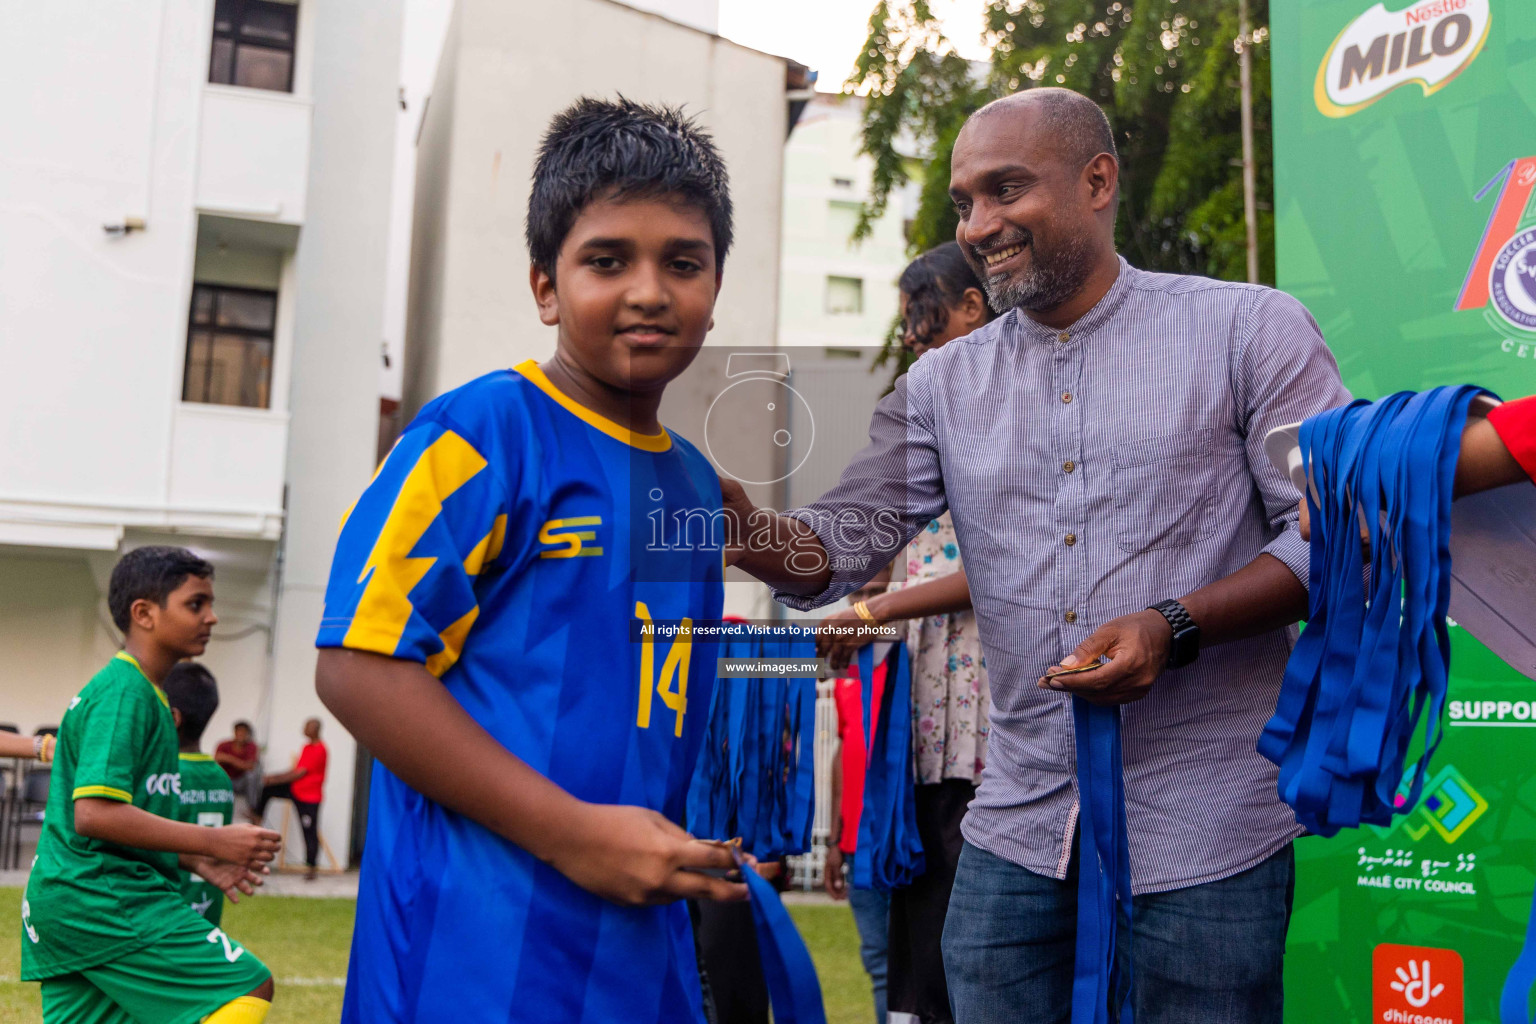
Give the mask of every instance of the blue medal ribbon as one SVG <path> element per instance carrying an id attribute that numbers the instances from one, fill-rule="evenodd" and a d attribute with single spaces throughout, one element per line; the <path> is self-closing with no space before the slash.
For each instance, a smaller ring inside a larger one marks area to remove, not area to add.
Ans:
<path id="1" fill-rule="evenodd" d="M 696 837 L 722 840 L 739 837 L 744 850 L 764 862 L 806 852 L 810 848 L 814 809 L 815 679 L 733 677 L 719 681 L 713 693 L 701 752 L 690 784 L 687 805 L 687 825 Z M 777 660 L 814 658 L 814 633 L 797 627 L 787 627 L 790 636 L 764 639 L 740 629 L 728 632 L 721 646 L 721 657 Z"/>
<path id="2" fill-rule="evenodd" d="M 1128 951 L 1132 908 L 1131 878 L 1124 798 L 1119 708 L 1094 705 L 1074 695 L 1072 701 L 1080 810 L 1078 820 L 1079 847 L 1077 924 L 1071 1024 L 1109 1024 L 1111 1005 L 1119 1005 L 1119 1024 L 1132 1024 L 1130 957 L 1122 976 L 1116 957 L 1118 928 L 1125 927 Z"/>
<path id="3" fill-rule="evenodd" d="M 863 801 L 851 882 L 854 887 L 887 892 L 909 885 L 925 868 L 924 853 L 917 830 L 911 733 L 911 690 L 909 661 L 905 643 L 895 642 L 885 661 L 887 668 L 879 715 L 872 719 L 874 665 L 872 645 L 866 645 L 857 653 L 867 754 Z"/>
<path id="4" fill-rule="evenodd" d="M 775 1024 L 825 1024 L 826 1016 L 818 979 L 809 951 L 772 885 L 749 867 L 742 865 L 741 872 L 748 887 L 758 948 Z"/>
<path id="5" fill-rule="evenodd" d="M 1533 904 L 1522 951 L 1508 973 L 1501 995 L 1500 1006 L 1500 1024 L 1531 1024 L 1532 1018 L 1529 1007 L 1532 988 L 1536 983 L 1536 896 L 1533 896 Z"/>

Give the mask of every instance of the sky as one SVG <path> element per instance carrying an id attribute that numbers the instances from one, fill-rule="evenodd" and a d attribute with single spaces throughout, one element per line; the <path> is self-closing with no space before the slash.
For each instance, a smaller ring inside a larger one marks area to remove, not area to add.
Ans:
<path id="1" fill-rule="evenodd" d="M 869 16 L 875 0 L 719 0 L 720 34 L 749 47 L 794 59 L 819 71 L 818 90 L 836 92 L 851 71 L 866 35 Z M 973 60 L 986 57 L 981 41 L 983 0 L 933 0 L 932 9 L 944 22 L 945 31 L 959 53 Z"/>

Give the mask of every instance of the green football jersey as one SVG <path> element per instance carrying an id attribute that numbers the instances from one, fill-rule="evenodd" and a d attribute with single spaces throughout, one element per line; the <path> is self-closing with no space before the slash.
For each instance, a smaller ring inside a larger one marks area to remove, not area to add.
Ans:
<path id="1" fill-rule="evenodd" d="M 228 774 L 208 754 L 183 752 L 179 755 L 180 769 L 179 819 L 189 823 L 211 827 L 220 827 L 234 823 L 234 795 Z M 217 926 L 221 920 L 224 896 L 221 890 L 193 873 L 181 870 L 181 890 L 184 901 L 211 923 Z"/>
<path id="2" fill-rule="evenodd" d="M 165 695 L 126 652 L 120 652 L 75 696 L 61 720 L 42 832 L 23 900 L 21 955 L 23 980 L 38 980 L 105 963 L 128 951 L 146 946 L 171 929 L 187 909 L 181 897 L 177 854 L 143 850 L 81 836 L 74 829 L 74 801 L 85 796 L 120 801 L 172 820 L 180 813 L 178 741 Z"/>

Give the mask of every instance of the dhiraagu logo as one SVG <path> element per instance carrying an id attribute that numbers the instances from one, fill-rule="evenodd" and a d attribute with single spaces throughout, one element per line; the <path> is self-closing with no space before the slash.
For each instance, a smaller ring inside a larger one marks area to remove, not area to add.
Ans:
<path id="1" fill-rule="evenodd" d="M 558 559 L 599 556 L 604 553 L 603 548 L 592 543 L 598 538 L 594 528 L 602 524 L 601 516 L 583 516 L 578 517 L 548 520 L 539 530 L 538 539 L 541 544 L 546 546 L 539 554 L 540 559 Z"/>
<path id="2" fill-rule="evenodd" d="M 1373 950 L 1373 1020 L 1386 1024 L 1463 1024 L 1465 1018 L 1464 973 L 1461 956 L 1455 950 L 1382 943 Z"/>
<path id="3" fill-rule="evenodd" d="M 1445 765 L 1425 787 L 1418 806 L 1410 813 L 1394 820 L 1390 826 L 1369 826 L 1384 838 L 1400 827 L 1417 842 L 1434 830 L 1448 844 L 1456 843 L 1489 808 L 1488 802 L 1453 765 Z M 1406 805 L 1409 793 L 1409 782 L 1407 778 L 1397 794 L 1398 807 Z"/>

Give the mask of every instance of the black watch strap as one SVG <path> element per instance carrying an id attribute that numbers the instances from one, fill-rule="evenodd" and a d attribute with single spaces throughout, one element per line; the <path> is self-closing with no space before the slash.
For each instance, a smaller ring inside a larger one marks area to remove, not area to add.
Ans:
<path id="1" fill-rule="evenodd" d="M 1178 600 L 1166 600 L 1148 608 L 1161 614 L 1169 623 L 1173 632 L 1168 663 L 1169 668 L 1179 668 L 1194 662 L 1198 656 L 1200 641 L 1200 630 L 1184 606 Z"/>

